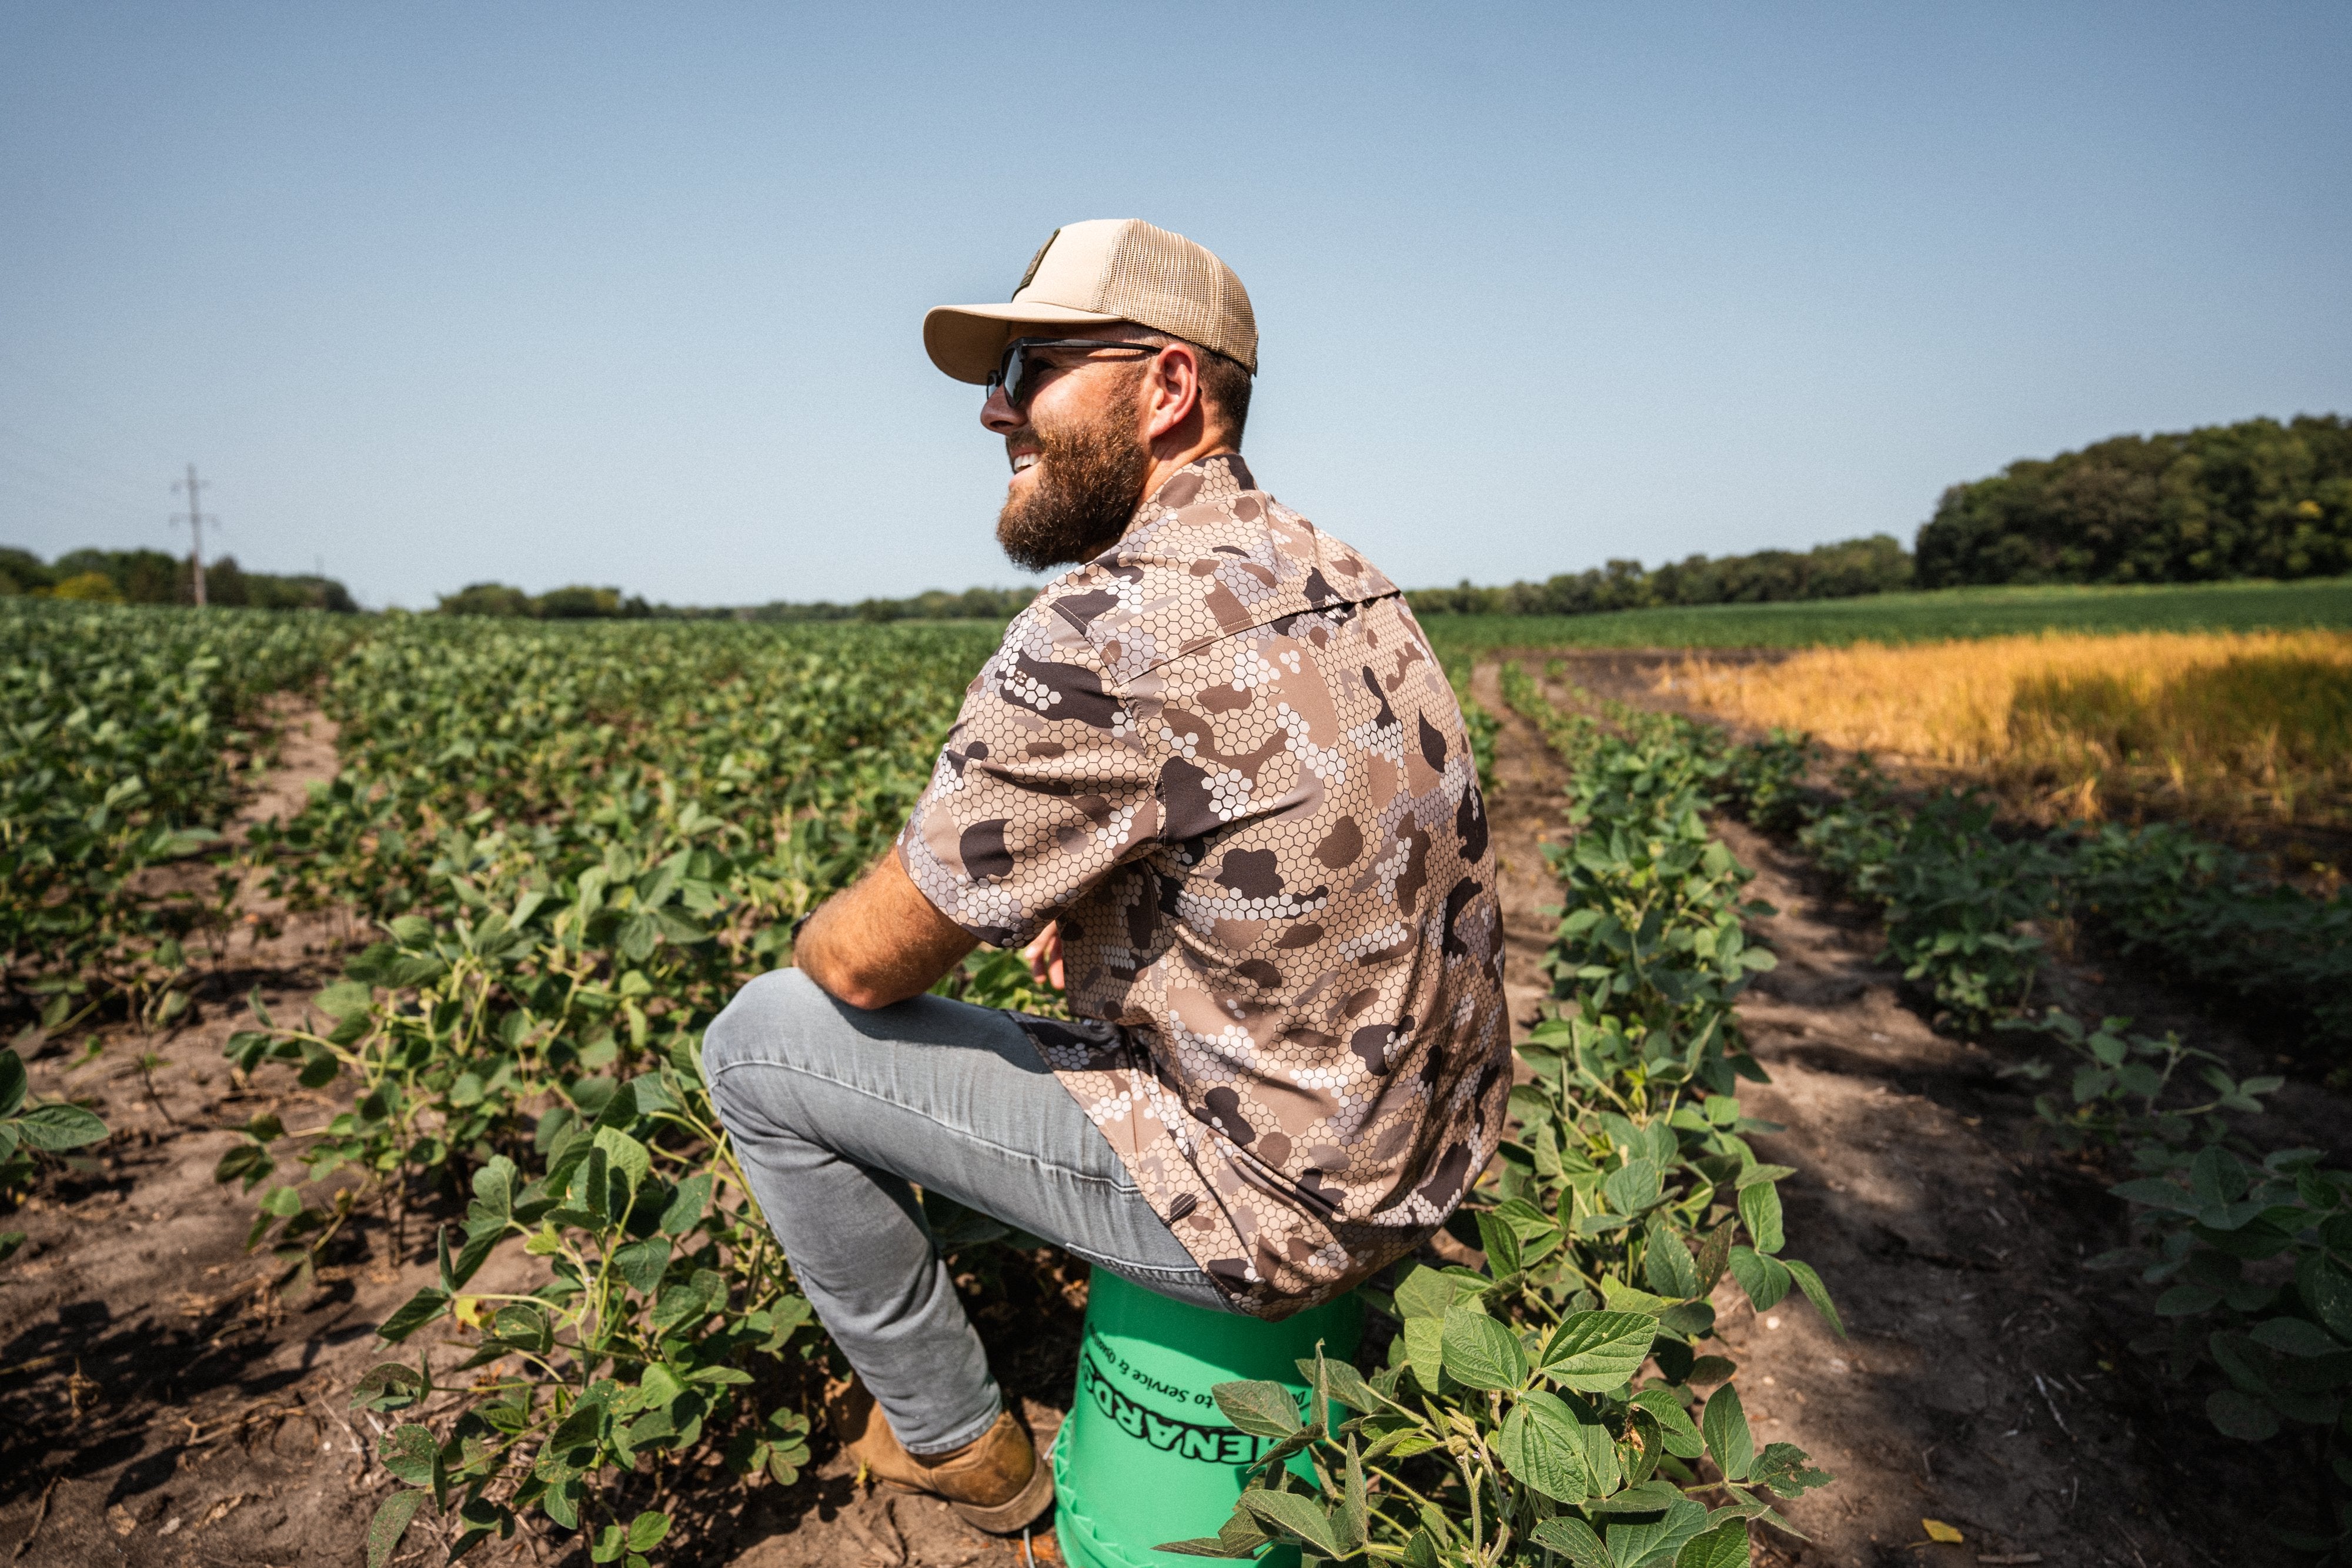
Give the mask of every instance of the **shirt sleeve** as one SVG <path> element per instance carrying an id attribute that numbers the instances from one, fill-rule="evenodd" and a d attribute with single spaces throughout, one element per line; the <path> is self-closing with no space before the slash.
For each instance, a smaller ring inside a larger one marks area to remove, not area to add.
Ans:
<path id="1" fill-rule="evenodd" d="M 1003 643 L 972 683 L 929 784 L 898 840 L 902 861 L 915 884 L 941 913 L 987 945 L 1002 947 L 1025 943 L 1118 864 L 1150 850 L 1161 823 L 1156 788 L 1164 746 L 1141 735 L 1129 703 L 1111 689 L 1099 656 L 1079 632 L 1041 601 L 1013 621 Z"/>

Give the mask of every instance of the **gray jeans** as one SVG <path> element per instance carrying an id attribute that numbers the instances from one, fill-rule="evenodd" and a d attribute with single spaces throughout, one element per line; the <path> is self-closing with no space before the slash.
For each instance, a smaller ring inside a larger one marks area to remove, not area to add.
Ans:
<path id="1" fill-rule="evenodd" d="M 866 1012 L 835 999 L 798 970 L 772 971 L 744 988 L 705 1033 L 705 1077 L 749 1182 L 814 1309 L 910 1452 L 942 1452 L 980 1437 L 1003 1408 L 1003 1398 L 908 1184 L 950 1197 L 1167 1297 L 1224 1311 L 1223 1297 L 1143 1198 L 1110 1145 L 1049 1070 L 1011 1014 L 929 996 Z"/>

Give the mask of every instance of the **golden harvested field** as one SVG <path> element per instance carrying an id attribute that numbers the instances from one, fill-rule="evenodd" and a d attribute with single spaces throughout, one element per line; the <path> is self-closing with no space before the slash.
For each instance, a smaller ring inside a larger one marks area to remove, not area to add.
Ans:
<path id="1" fill-rule="evenodd" d="M 1660 687 L 1696 706 L 1751 726 L 1809 731 L 1830 746 L 1976 777 L 2041 817 L 2132 817 L 2145 812 L 2204 820 L 2337 827 L 2352 822 L 2352 633 L 2305 632 L 2087 635 L 2052 633 L 1895 646 L 1867 643 L 1809 650 L 1771 664 L 1728 664 L 1697 653 L 1660 674 Z"/>

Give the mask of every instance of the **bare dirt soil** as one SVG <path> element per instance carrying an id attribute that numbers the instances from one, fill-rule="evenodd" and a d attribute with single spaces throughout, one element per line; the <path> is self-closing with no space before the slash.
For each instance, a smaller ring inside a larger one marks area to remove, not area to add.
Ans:
<path id="1" fill-rule="evenodd" d="M 1759 933 L 1781 958 L 1742 1005 L 1742 1019 L 1775 1082 L 1745 1092 L 1753 1112 L 1785 1124 L 1759 1151 L 1801 1171 L 1785 1184 L 1792 1250 L 1822 1269 L 1853 1333 L 1844 1341 L 1794 1301 L 1761 1317 L 1720 1297 L 1748 1410 L 1765 1438 L 1796 1441 L 1840 1479 L 1787 1510 L 1810 1542 L 1770 1536 L 1759 1562 L 1849 1564 L 2017 1563 L 2177 1568 L 2274 1561 L 2252 1511 L 2294 1492 L 2303 1479 L 2262 1473 L 2123 1346 L 2147 1325 L 2146 1296 L 2125 1278 L 2079 1268 L 2122 1233 L 2106 1172 L 2032 1150 L 2028 1096 L 1996 1070 L 2008 1055 L 1932 1031 L 1873 958 L 1877 929 L 1786 847 L 1727 821 L 1718 826 L 1777 910 Z M 89 1172 L 57 1176 L 12 1222 L 32 1239 L 0 1275 L 0 1563 L 201 1563 L 239 1568 L 362 1561 L 365 1522 L 392 1483 L 374 1458 L 372 1423 L 347 1409 L 352 1384 L 383 1354 L 371 1329 L 433 1275 L 429 1223 L 397 1235 L 377 1216 L 361 1216 L 314 1294 L 281 1294 L 271 1260 L 244 1251 L 249 1201 L 210 1177 L 237 1124 L 267 1109 L 289 1120 L 333 1110 L 277 1066 L 234 1084 L 219 1051 L 255 988 L 274 1010 L 298 1013 L 362 934 L 342 915 L 289 915 L 253 894 L 250 922 L 210 964 L 191 1012 L 161 1034 L 114 1025 L 45 1042 L 33 1066 L 36 1092 L 92 1094 L 115 1133 Z M 817 1461 L 795 1486 L 743 1493 L 722 1470 L 685 1485 L 670 1560 L 767 1568 L 940 1568 L 1024 1563 L 1024 1544 L 979 1534 L 936 1501 L 873 1490 L 820 1435 Z M 1540 846 L 1560 835 L 1560 769 L 1530 729 L 1503 708 L 1489 665 L 1477 690 L 1503 721 L 1493 817 L 1503 890 L 1510 1008 L 1522 1031 L 1538 1016 L 1556 890 Z M 996 1255 L 996 1296 L 976 1312 L 999 1376 L 1046 1442 L 1067 1407 L 1085 1281 L 1053 1255 Z M 2155 980 L 2087 952 L 2061 966 L 2059 998 L 2084 1015 L 2124 1011 L 2251 1064 L 2271 1049 L 2202 1017 Z M 311 708 L 285 709 L 280 760 L 240 817 L 240 826 L 290 812 L 333 768 L 332 727 Z M 2300 1085 L 2282 1098 L 2276 1136 L 2344 1151 L 2345 1104 Z M 1578 661 L 1576 679 L 1623 699 L 1654 701 L 1643 660 L 1616 653 Z M 585 1563 L 580 1545 L 523 1538 L 482 1560 Z M 426 1564 L 443 1554 L 427 1511 L 400 1560 Z M 1925 1517 L 1961 1530 L 1962 1545 L 1926 1544 Z M 1037 1562 L 1058 1562 L 1048 1532 L 1028 1544 Z"/>

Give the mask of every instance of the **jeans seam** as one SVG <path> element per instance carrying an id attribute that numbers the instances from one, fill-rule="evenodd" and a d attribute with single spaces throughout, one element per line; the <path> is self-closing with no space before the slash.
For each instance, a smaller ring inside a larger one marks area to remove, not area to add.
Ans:
<path id="1" fill-rule="evenodd" d="M 1105 1268 L 1118 1273 L 1170 1281 L 1198 1280 L 1213 1284 L 1210 1277 L 1196 1265 L 1190 1268 L 1170 1268 L 1130 1262 L 1066 1244 L 1062 1249 L 1095 1266 Z"/>
<path id="2" fill-rule="evenodd" d="M 1095 1175 L 1037 1157 L 1033 1152 L 1008 1147 L 970 1128 L 957 1127 L 951 1130 L 982 1146 L 1012 1160 L 1129 1196 L 1141 1197 L 1140 1188 L 1130 1183 Z M 761 1059 L 728 1062 L 716 1071 L 720 1077 L 741 1067 L 768 1066 L 788 1073 L 799 1073 L 886 1106 L 919 1115 L 910 1106 L 858 1084 L 836 1079 L 805 1066 Z"/>

